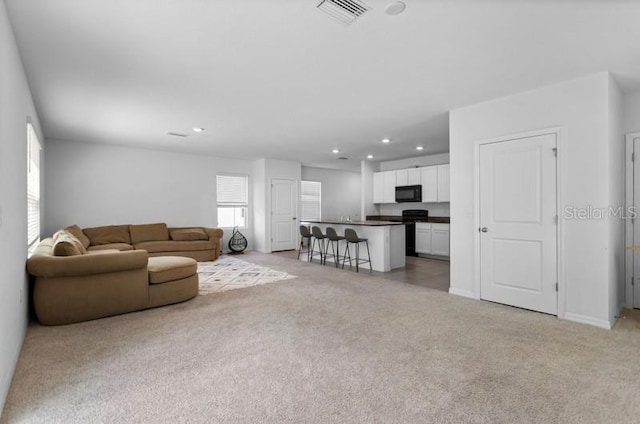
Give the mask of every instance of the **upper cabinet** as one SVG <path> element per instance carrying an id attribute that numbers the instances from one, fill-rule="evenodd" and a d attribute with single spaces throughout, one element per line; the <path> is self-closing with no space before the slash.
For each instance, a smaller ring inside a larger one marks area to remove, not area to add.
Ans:
<path id="1" fill-rule="evenodd" d="M 427 167 L 420 168 L 421 173 L 422 195 L 422 203 L 431 203 L 438 202 L 438 171 L 437 166 L 431 166 Z"/>
<path id="2" fill-rule="evenodd" d="M 419 168 L 413 168 L 391 171 L 378 172 L 373 174 L 373 203 L 395 203 L 395 187 L 399 186 L 422 185 L 422 203 L 450 202 L 449 173 L 449 164 L 443 165 L 430 166 Z"/>
<path id="3" fill-rule="evenodd" d="M 440 165 L 437 167 L 438 171 L 438 202 L 450 202 L 450 167 L 449 163 L 444 165 Z"/>
<path id="4" fill-rule="evenodd" d="M 411 169 L 396 170 L 396 186 L 402 186 L 421 185 L 421 168 L 409 168 Z"/>
<path id="5" fill-rule="evenodd" d="M 397 186 L 396 179 L 396 171 L 384 171 L 383 174 L 383 203 L 395 203 L 395 187 Z"/>
<path id="6" fill-rule="evenodd" d="M 397 184 L 397 178 L 396 171 L 386 171 L 384 172 L 377 172 L 373 174 L 373 203 L 395 203 L 395 188 Z"/>

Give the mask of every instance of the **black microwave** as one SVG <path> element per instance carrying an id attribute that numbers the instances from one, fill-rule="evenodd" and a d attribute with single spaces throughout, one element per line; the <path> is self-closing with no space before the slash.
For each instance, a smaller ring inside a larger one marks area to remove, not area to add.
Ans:
<path id="1" fill-rule="evenodd" d="M 399 203 L 408 202 L 422 202 L 422 185 L 412 185 L 410 186 L 399 186 L 395 188 L 395 201 Z"/>

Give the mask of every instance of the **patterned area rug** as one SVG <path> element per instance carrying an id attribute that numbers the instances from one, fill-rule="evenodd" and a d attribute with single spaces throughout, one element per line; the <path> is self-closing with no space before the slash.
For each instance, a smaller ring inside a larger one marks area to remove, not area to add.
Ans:
<path id="1" fill-rule="evenodd" d="M 229 256 L 222 256 L 213 262 L 202 262 L 198 263 L 199 285 L 199 294 L 203 295 L 248 287 L 296 278 L 296 276 L 280 271 L 275 270 L 248 262 Z"/>

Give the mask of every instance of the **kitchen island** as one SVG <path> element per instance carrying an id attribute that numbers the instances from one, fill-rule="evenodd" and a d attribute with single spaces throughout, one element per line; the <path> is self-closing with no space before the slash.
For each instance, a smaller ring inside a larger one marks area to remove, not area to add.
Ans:
<path id="1" fill-rule="evenodd" d="M 320 227 L 325 235 L 327 227 L 333 227 L 339 235 L 344 235 L 345 228 L 351 228 L 355 230 L 360 238 L 368 238 L 369 246 L 371 257 L 371 266 L 374 271 L 387 272 L 397 268 L 405 267 L 405 227 L 403 222 L 379 221 L 374 220 L 360 221 L 341 221 L 323 220 L 321 221 L 303 221 L 303 225 Z M 347 241 L 340 241 L 340 256 L 344 255 Z M 366 247 L 361 243 L 360 253 L 361 259 L 366 259 Z M 355 259 L 355 246 L 351 245 L 350 249 L 351 257 Z M 361 264 L 361 269 L 368 269 L 368 264 Z M 329 257 L 327 262 L 332 262 L 333 258 Z M 328 250 L 331 254 L 331 245 Z M 324 243 L 329 243 L 328 238 Z"/>

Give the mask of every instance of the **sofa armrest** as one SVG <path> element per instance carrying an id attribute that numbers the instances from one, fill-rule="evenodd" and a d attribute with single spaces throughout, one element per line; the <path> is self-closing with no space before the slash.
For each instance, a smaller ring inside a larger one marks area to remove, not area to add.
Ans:
<path id="1" fill-rule="evenodd" d="M 212 239 L 221 239 L 224 233 L 222 229 L 218 228 L 204 228 L 204 229 L 209 237 L 210 241 Z"/>
<path id="2" fill-rule="evenodd" d="M 148 261 L 148 252 L 141 250 L 136 250 L 132 251 L 128 251 L 98 254 L 69 256 L 65 257 L 60 257 L 45 255 L 35 255 L 30 258 L 27 263 L 27 270 L 32 276 L 49 278 L 56 277 L 67 277 L 100 274 L 146 268 Z"/>

